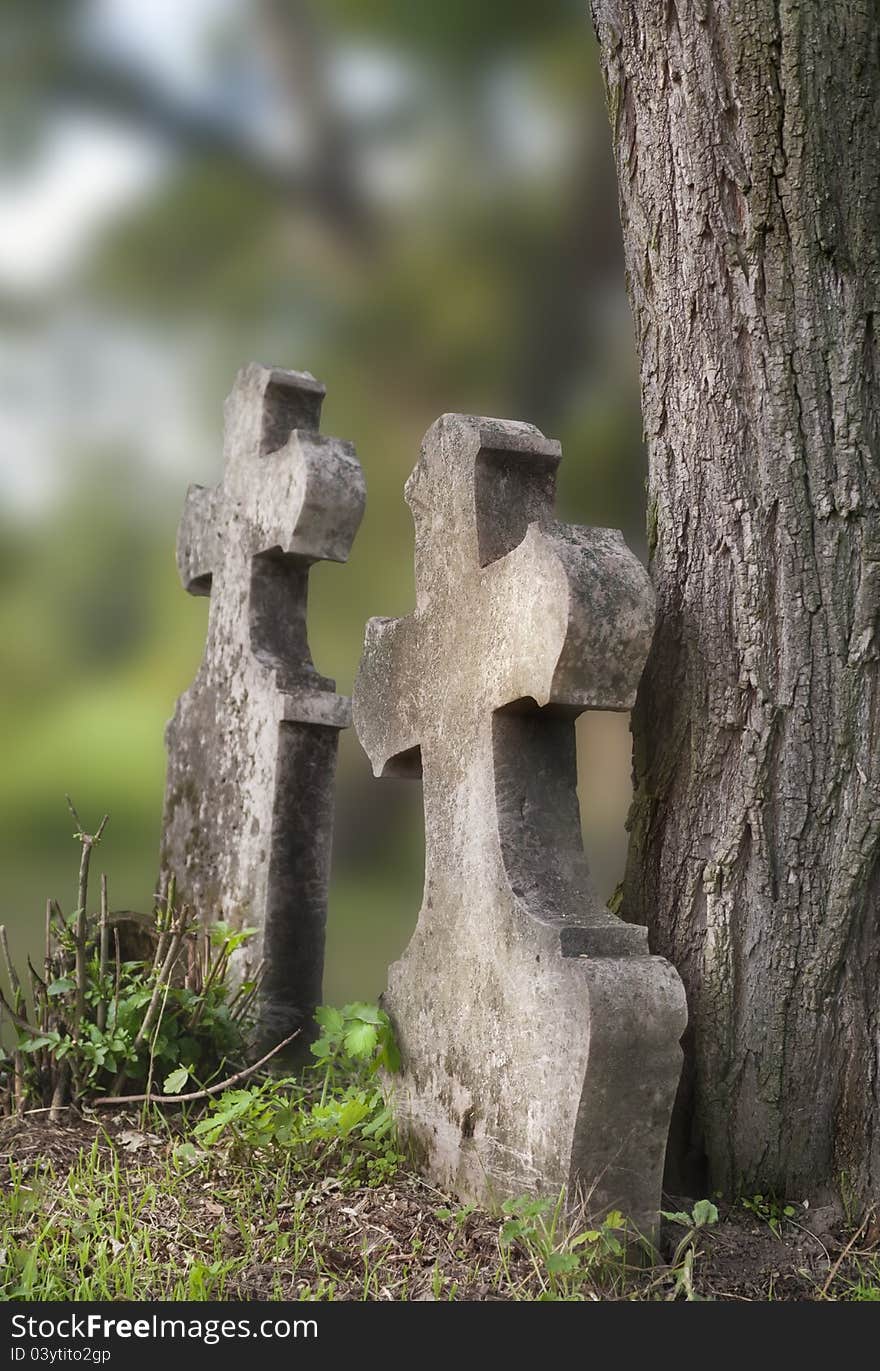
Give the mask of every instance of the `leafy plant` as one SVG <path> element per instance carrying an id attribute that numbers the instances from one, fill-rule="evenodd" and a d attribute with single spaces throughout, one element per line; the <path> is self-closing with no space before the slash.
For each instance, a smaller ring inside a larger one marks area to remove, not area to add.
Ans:
<path id="1" fill-rule="evenodd" d="M 740 1202 L 743 1208 L 750 1212 L 766 1224 L 777 1237 L 781 1237 L 782 1229 L 785 1222 L 794 1218 L 798 1211 L 792 1204 L 779 1200 L 769 1195 L 757 1194 L 751 1197 L 742 1197 Z"/>
<path id="2" fill-rule="evenodd" d="M 565 1194 L 563 1189 L 555 1201 L 540 1197 L 522 1196 L 508 1200 L 501 1206 L 505 1218 L 499 1234 L 499 1245 L 502 1251 L 516 1244 L 530 1259 L 536 1275 L 543 1284 L 542 1300 L 580 1299 L 580 1289 L 588 1281 L 604 1276 L 616 1281 L 626 1267 L 627 1223 L 620 1211 L 609 1212 L 599 1225 L 573 1232 L 564 1222 Z"/>
<path id="3" fill-rule="evenodd" d="M 434 1211 L 434 1216 L 443 1221 L 450 1221 L 455 1228 L 460 1230 L 466 1227 L 468 1219 L 475 1212 L 476 1206 L 469 1203 L 454 1210 L 448 1207 L 440 1207 Z"/>
<path id="4" fill-rule="evenodd" d="M 382 1070 L 394 1075 L 400 1068 L 399 1054 L 388 1015 L 375 1005 L 357 1002 L 344 1006 L 341 1010 L 328 1006 L 318 1007 L 315 1018 L 322 1032 L 310 1049 L 319 1070 L 323 1072 L 326 1085 L 337 1079 L 372 1078 Z"/>
<path id="5" fill-rule="evenodd" d="M 672 1286 L 668 1299 L 673 1300 L 682 1295 L 689 1301 L 696 1301 L 701 1298 L 694 1289 L 694 1263 L 699 1251 L 696 1240 L 700 1230 L 718 1223 L 719 1214 L 716 1205 L 708 1199 L 701 1199 L 694 1204 L 692 1211 L 661 1211 L 662 1217 L 673 1223 L 683 1226 L 687 1230 L 676 1246 L 671 1263 Z"/>
<path id="6" fill-rule="evenodd" d="M 247 982 L 232 996 L 226 980 L 230 957 L 256 930 L 234 930 L 222 922 L 201 930 L 188 906 L 176 907 L 173 881 L 151 918 L 110 914 L 106 878 L 102 877 L 99 911 L 89 912 L 89 873 L 92 851 L 100 843 L 108 820 L 105 816 L 95 834 L 86 833 L 72 805 L 81 851 L 76 909 L 66 916 L 56 900 L 47 904 L 44 963 L 41 974 L 28 960 L 30 998 L 13 964 L 4 928 L 0 927 L 0 946 L 10 986 L 10 1001 L 0 991 L 0 1007 L 15 1028 L 16 1039 L 10 1055 L 0 1056 L 0 1112 L 20 1112 L 27 1107 L 48 1107 L 53 1117 L 69 1102 L 99 1095 L 120 1096 L 127 1082 L 150 1091 L 154 1081 L 164 1082 L 166 1093 L 180 1093 L 190 1078 L 205 1080 L 227 1063 L 243 1059 L 249 1016 L 258 988 L 258 981 Z M 128 957 L 119 930 L 133 924 L 147 956 Z"/>
<path id="7" fill-rule="evenodd" d="M 316 1061 L 301 1079 L 290 1077 L 223 1092 L 212 1104 L 208 1113 L 194 1128 L 193 1136 L 203 1148 L 225 1147 L 231 1151 L 281 1150 L 301 1165 L 333 1165 L 345 1182 L 378 1185 L 394 1176 L 401 1159 L 393 1143 L 393 1119 L 377 1079 L 378 1072 L 396 1070 L 398 1057 L 389 1019 L 378 1007 L 359 1003 L 340 1010 L 325 1006 L 315 1012 L 322 1033 L 311 1049 Z"/>
<path id="8" fill-rule="evenodd" d="M 684 1226 L 692 1233 L 703 1227 L 713 1225 L 718 1222 L 719 1215 L 717 1207 L 713 1202 L 707 1199 L 702 1199 L 696 1202 L 691 1213 L 684 1211 L 661 1211 L 662 1217 L 670 1221 Z"/>

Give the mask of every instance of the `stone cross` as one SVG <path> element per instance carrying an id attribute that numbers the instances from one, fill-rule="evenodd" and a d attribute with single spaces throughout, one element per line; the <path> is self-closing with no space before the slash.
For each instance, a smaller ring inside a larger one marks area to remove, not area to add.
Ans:
<path id="1" fill-rule="evenodd" d="M 353 699 L 355 728 L 377 775 L 423 777 L 426 848 L 425 893 L 416 931 L 402 959 L 391 968 L 385 1002 L 400 1041 L 403 1071 L 394 1079 L 398 1120 L 429 1176 L 467 1198 L 487 1200 L 528 1191 L 586 1195 L 593 1210 L 622 1209 L 647 1232 L 656 1226 L 669 1117 L 681 1066 L 679 1040 L 687 1022 L 682 984 L 670 964 L 648 954 L 646 929 L 620 922 L 597 898 L 583 853 L 576 788 L 575 718 L 586 709 L 629 710 L 653 634 L 653 595 L 646 573 L 616 531 L 555 523 L 554 506 L 559 447 L 530 425 L 446 414 L 430 430 L 405 491 L 415 525 L 416 610 L 407 618 L 370 620 Z"/>
<path id="2" fill-rule="evenodd" d="M 200 917 L 257 927 L 257 936 L 236 954 L 236 978 L 251 978 L 261 960 L 264 967 L 260 1004 L 260 1041 L 272 1045 L 309 1018 L 321 994 L 338 731 L 350 724 L 350 703 L 314 668 L 308 646 L 306 621 L 309 568 L 316 560 L 346 561 L 366 503 L 363 476 L 352 445 L 318 434 L 324 388 L 311 375 L 251 366 L 240 372 L 225 407 L 224 477 L 219 488 L 189 487 L 178 537 L 178 567 L 186 591 L 211 597 L 206 649 L 196 680 L 180 699 L 166 735 L 168 761 L 162 855 L 163 880 L 174 874 L 178 899 L 191 905 Z"/>

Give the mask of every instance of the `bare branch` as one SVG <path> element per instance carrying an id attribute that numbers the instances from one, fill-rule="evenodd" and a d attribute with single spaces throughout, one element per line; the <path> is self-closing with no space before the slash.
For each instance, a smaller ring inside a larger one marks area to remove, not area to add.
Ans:
<path id="1" fill-rule="evenodd" d="M 4 1011 L 15 1026 L 35 1037 L 40 1035 L 39 1029 L 35 1028 L 24 1018 L 13 1010 L 0 989 L 0 1010 Z"/>
<path id="2" fill-rule="evenodd" d="M 22 998 L 21 984 L 12 961 L 8 943 L 7 930 L 5 925 L 0 925 L 0 948 L 6 968 L 11 991 L 16 1009 L 20 1009 Z"/>
<path id="3" fill-rule="evenodd" d="M 108 892 L 106 874 L 102 873 L 101 880 L 101 894 L 99 936 L 99 992 L 100 996 L 97 1007 L 96 1018 L 97 1027 L 101 1032 L 105 1031 L 107 1016 L 107 1002 L 104 992 L 104 982 L 106 975 L 109 951 Z"/>
<path id="4" fill-rule="evenodd" d="M 250 1077 L 294 1040 L 302 1030 L 297 1029 L 273 1048 L 255 1063 L 221 1082 L 202 1090 L 178 1095 L 163 1095 L 149 1094 L 101 1097 L 91 1102 L 93 1108 L 124 1105 L 138 1103 L 146 1103 L 164 1105 L 195 1102 L 216 1095 Z"/>
<path id="5" fill-rule="evenodd" d="M 65 799 L 69 810 L 77 826 L 77 834 L 84 834 L 84 827 L 70 796 L 71 795 L 65 794 Z"/>

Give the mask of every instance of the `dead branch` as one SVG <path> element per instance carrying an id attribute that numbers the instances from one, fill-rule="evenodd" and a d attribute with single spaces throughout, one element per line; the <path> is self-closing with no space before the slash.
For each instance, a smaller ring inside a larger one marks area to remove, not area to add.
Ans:
<path id="1" fill-rule="evenodd" d="M 98 1029 L 102 1032 L 106 1029 L 107 1011 L 107 1001 L 105 993 L 105 982 L 109 953 L 108 892 L 106 874 L 102 873 L 101 880 L 101 891 L 99 933 L 99 992 L 100 996 L 97 1007 L 96 1020 Z"/>
<path id="2" fill-rule="evenodd" d="M 297 1029 L 274 1047 L 254 1064 L 210 1087 L 194 1092 L 176 1095 L 141 1094 L 137 1095 L 100 1097 L 90 1102 L 93 1108 L 145 1103 L 164 1105 L 195 1102 L 210 1097 L 230 1088 L 251 1076 L 292 1042 L 299 1034 L 301 1030 Z"/>
<path id="3" fill-rule="evenodd" d="M 85 1010 L 86 968 L 86 939 L 88 884 L 92 848 L 100 842 L 110 816 L 105 814 L 95 834 L 86 834 L 82 822 L 68 794 L 66 800 L 71 814 L 77 826 L 77 836 L 81 844 L 81 855 L 78 886 L 78 902 L 74 937 L 75 957 L 75 977 L 76 991 L 75 1024 L 77 1030 Z"/>
<path id="4" fill-rule="evenodd" d="M 21 1008 L 22 996 L 21 985 L 12 960 L 8 943 L 7 930 L 5 925 L 0 925 L 0 948 L 6 968 L 14 1004 L 17 1010 Z"/>

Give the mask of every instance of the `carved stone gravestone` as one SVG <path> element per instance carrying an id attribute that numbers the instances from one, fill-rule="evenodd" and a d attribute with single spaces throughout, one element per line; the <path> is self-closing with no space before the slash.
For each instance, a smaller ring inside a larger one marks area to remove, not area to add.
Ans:
<path id="1" fill-rule="evenodd" d="M 309 1017 L 321 994 L 338 731 L 350 724 L 350 704 L 312 665 L 306 623 L 309 567 L 317 560 L 346 561 L 363 512 L 366 497 L 362 472 L 351 444 L 318 434 L 324 388 L 311 375 L 251 366 L 240 372 L 225 408 L 225 472 L 219 488 L 190 487 L 178 536 L 178 564 L 183 586 L 193 595 L 211 595 L 206 651 L 196 679 L 180 700 L 167 732 L 168 764 L 162 854 L 163 879 L 175 876 L 178 896 L 201 916 L 258 928 L 257 936 L 237 953 L 236 976 L 249 978 L 263 961 L 259 1037 L 271 1046 Z"/>
<path id="2" fill-rule="evenodd" d="M 391 968 L 385 1002 L 400 1041 L 403 1071 L 394 1081 L 397 1117 L 429 1176 L 464 1197 L 486 1200 L 529 1190 L 553 1194 L 564 1184 L 587 1198 L 594 1213 L 620 1207 L 647 1233 L 656 1226 L 668 1125 L 681 1065 L 679 1041 L 686 1024 L 684 991 L 673 967 L 648 953 L 646 929 L 619 921 L 596 897 L 583 852 L 576 789 L 575 718 L 586 709 L 625 710 L 631 707 L 653 631 L 653 594 L 645 572 L 616 531 L 569 526 L 553 521 L 559 446 L 525 424 L 447 414 L 429 432 L 405 492 L 414 518 L 417 606 L 406 619 L 371 619 L 354 693 L 354 725 L 377 774 L 423 777 L 426 842 L 425 889 L 417 929 L 402 959 Z"/>

